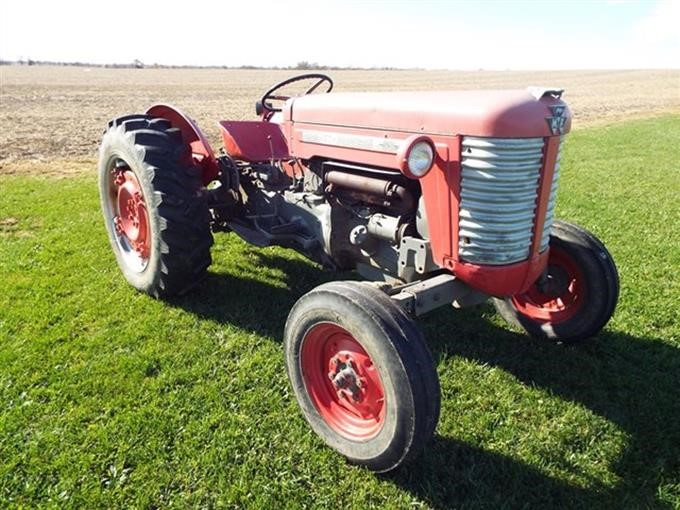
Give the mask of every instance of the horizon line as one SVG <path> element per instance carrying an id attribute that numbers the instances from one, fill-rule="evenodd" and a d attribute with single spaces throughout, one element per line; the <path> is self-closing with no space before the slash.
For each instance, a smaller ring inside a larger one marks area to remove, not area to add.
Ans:
<path id="1" fill-rule="evenodd" d="M 301 62 L 295 65 L 283 66 L 253 65 L 249 64 L 227 65 L 159 64 L 161 63 L 146 64 L 140 61 L 136 61 L 125 63 L 97 63 L 74 61 L 58 61 L 25 59 L 11 60 L 0 57 L 0 66 L 14 65 L 27 67 L 34 66 L 85 67 L 116 69 L 195 69 L 218 70 L 263 70 L 316 71 L 332 70 L 347 71 L 439 71 L 472 72 L 488 71 L 495 72 L 522 72 L 526 71 L 535 72 L 572 71 L 661 71 L 665 70 L 672 71 L 680 70 L 680 66 L 676 67 L 613 68 L 601 67 L 539 69 L 521 68 L 434 68 L 379 66 L 365 67 L 324 65 L 313 62 Z"/>

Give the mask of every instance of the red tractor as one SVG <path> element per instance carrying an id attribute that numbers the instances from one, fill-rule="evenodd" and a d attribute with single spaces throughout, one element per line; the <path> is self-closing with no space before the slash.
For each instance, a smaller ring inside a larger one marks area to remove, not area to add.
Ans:
<path id="1" fill-rule="evenodd" d="M 554 219 L 561 146 L 572 120 L 560 90 L 357 93 L 330 93 L 333 81 L 323 74 L 306 74 L 278 83 L 255 104 L 260 120 L 219 122 L 225 150 L 217 156 L 196 124 L 176 108 L 157 104 L 143 113 L 111 120 L 100 144 L 99 183 L 104 220 L 118 264 L 130 285 L 159 299 L 183 293 L 201 281 L 210 263 L 214 232 L 232 232 L 256 246 L 281 246 L 296 250 L 330 271 L 354 270 L 369 282 L 339 281 L 321 285 L 301 297 L 290 311 L 284 333 L 285 356 L 290 382 L 306 420 L 323 441 L 353 462 L 377 471 L 390 471 L 416 455 L 434 432 L 440 409 L 440 389 L 433 359 L 414 318 L 440 306 L 465 307 L 491 299 L 502 317 L 535 337 L 568 343 L 596 335 L 612 316 L 618 297 L 618 276 L 614 261 L 602 243 L 584 228 Z M 298 95 L 285 93 L 294 83 L 306 85 Z"/>

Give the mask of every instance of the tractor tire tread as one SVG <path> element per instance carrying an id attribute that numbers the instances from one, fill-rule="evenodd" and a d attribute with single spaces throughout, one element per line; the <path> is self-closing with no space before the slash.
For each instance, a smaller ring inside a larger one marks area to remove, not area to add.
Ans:
<path id="1" fill-rule="evenodd" d="M 158 298 L 164 298 L 184 293 L 200 281 L 211 263 L 210 248 L 213 243 L 208 205 L 201 191 L 202 185 L 199 169 L 194 166 L 186 156 L 191 153 L 188 145 L 184 142 L 180 131 L 172 126 L 168 120 L 147 115 L 130 115 L 111 120 L 108 131 L 121 130 L 120 143 L 126 144 L 130 152 L 138 155 L 140 168 L 136 169 L 151 186 L 151 197 L 147 196 L 147 202 L 158 213 L 158 231 L 156 232 L 159 258 L 158 270 L 146 281 L 136 287 Z"/>

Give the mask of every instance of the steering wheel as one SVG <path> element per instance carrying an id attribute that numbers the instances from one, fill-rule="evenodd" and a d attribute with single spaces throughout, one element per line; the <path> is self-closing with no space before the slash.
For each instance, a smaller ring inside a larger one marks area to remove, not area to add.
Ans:
<path id="1" fill-rule="evenodd" d="M 307 95 L 312 93 L 323 84 L 327 83 L 328 87 L 325 93 L 331 92 L 333 85 L 333 81 L 329 76 L 317 73 L 304 74 L 298 75 L 278 83 L 264 93 L 260 101 L 260 104 L 263 110 L 270 113 L 281 112 L 283 108 L 275 108 L 268 103 L 269 100 L 285 101 L 292 97 L 274 93 L 279 89 L 284 87 L 292 83 L 305 80 L 316 80 L 311 87 L 306 90 L 303 95 Z"/>

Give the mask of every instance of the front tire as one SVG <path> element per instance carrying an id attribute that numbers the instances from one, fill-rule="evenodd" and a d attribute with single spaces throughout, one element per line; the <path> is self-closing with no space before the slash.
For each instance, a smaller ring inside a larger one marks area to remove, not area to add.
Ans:
<path id="1" fill-rule="evenodd" d="M 494 298 L 494 305 L 499 313 L 509 324 L 522 328 L 536 338 L 568 342 L 580 341 L 596 335 L 607 323 L 613 314 L 618 300 L 619 290 L 619 277 L 613 258 L 602 243 L 591 233 L 579 226 L 557 220 L 552 226 L 549 245 L 550 249 L 547 277 L 534 283 L 526 292 L 504 299 Z"/>
<path id="2" fill-rule="evenodd" d="M 417 325 L 388 296 L 369 284 L 354 282 L 333 282 L 318 287 L 302 297 L 291 310 L 285 329 L 285 349 L 288 374 L 302 412 L 312 428 L 328 445 L 355 463 L 378 472 L 390 471 L 417 455 L 434 433 L 440 410 L 440 388 L 433 361 Z"/>
<path id="3" fill-rule="evenodd" d="M 189 147 L 184 142 L 180 131 L 172 127 L 169 121 L 145 115 L 131 115 L 111 121 L 102 139 L 99 154 L 99 186 L 101 206 L 111 245 L 119 267 L 128 282 L 137 289 L 158 298 L 165 298 L 185 292 L 201 280 L 211 262 L 210 249 L 213 241 L 207 204 L 201 192 L 202 186 L 199 169 L 193 165 Z"/>

